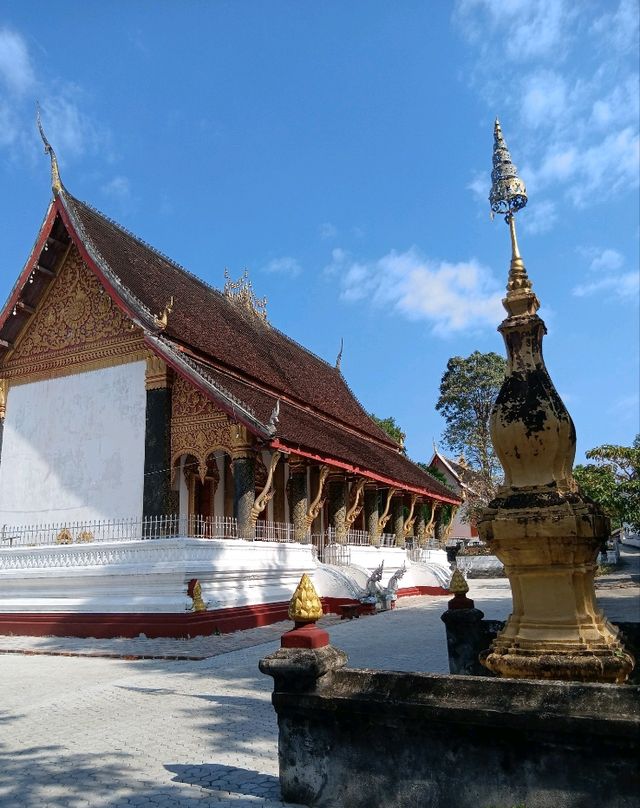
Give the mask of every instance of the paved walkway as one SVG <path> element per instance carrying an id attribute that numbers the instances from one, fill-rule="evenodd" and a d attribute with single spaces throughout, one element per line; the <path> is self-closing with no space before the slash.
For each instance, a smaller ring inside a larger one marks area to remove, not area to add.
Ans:
<path id="1" fill-rule="evenodd" d="M 276 718 L 270 702 L 272 680 L 257 672 L 258 659 L 276 649 L 283 625 L 209 639 L 210 645 L 201 640 L 197 651 L 208 654 L 205 660 L 115 659 L 6 653 L 0 660 L 0 807 L 53 808 L 144 806 L 235 808 L 293 808 L 278 799 Z M 439 618 L 447 601 L 443 597 L 404 598 L 400 609 L 360 620 L 333 622 L 330 629 L 333 644 L 349 652 L 351 666 L 446 673 L 447 665 L 444 629 Z M 505 617 L 510 608 L 508 581 L 472 581 L 471 595 L 489 619 Z M 637 606 L 637 587 L 623 586 L 603 593 L 602 605 L 612 619 L 634 619 Z M 150 655 L 167 651 L 161 640 L 79 641 L 87 654 L 96 649 L 121 654 L 125 643 L 141 643 Z M 3 648 L 16 641 L 33 651 L 43 644 L 48 651 L 70 652 L 69 642 L 62 637 L 27 641 L 23 638 L 1 638 Z"/>

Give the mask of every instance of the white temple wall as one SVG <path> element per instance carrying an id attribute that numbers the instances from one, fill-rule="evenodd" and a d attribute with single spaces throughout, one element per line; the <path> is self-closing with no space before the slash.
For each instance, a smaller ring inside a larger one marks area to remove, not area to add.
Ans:
<path id="1" fill-rule="evenodd" d="M 142 517 L 144 472 L 146 391 L 145 386 L 145 362 L 135 362 L 58 378 L 11 386 L 8 393 L 0 469 L 0 525 L 15 526 L 29 524 Z"/>

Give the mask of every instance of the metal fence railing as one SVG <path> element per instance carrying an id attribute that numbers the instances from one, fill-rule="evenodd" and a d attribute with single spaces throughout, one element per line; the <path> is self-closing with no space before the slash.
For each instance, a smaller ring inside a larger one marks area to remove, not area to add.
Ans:
<path id="1" fill-rule="evenodd" d="M 141 520 L 131 519 L 122 519 L 79 521 L 70 521 L 58 523 L 41 523 L 17 526 L 3 525 L 0 531 L 0 547 L 29 547 L 47 545 L 88 544 L 95 542 L 128 541 L 147 539 L 151 540 L 188 537 L 201 538 L 239 538 L 237 518 L 231 517 L 205 517 L 199 516 L 183 517 L 173 516 L 150 517 Z M 243 537 L 261 541 L 294 542 L 293 524 L 258 521 L 251 535 Z"/>

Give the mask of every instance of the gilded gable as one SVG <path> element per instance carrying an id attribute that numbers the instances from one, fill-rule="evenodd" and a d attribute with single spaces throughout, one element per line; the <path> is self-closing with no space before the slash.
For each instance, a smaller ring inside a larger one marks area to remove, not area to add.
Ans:
<path id="1" fill-rule="evenodd" d="M 36 311 L 21 333 L 13 349 L 6 357 L 0 368 L 0 375 L 16 383 L 57 376 L 142 359 L 146 356 L 141 332 L 117 307 L 91 271 L 86 266 L 76 248 L 72 246 L 57 276 L 52 282 Z"/>

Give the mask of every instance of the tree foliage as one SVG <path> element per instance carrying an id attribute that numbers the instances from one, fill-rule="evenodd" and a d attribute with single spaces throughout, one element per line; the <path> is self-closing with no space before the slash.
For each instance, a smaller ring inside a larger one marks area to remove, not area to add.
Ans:
<path id="1" fill-rule="evenodd" d="M 640 433 L 635 439 L 631 447 L 605 444 L 587 451 L 585 457 L 596 462 L 574 467 L 574 475 L 583 493 L 601 505 L 606 514 L 611 518 L 614 528 L 626 523 L 640 531 Z"/>
<path id="2" fill-rule="evenodd" d="M 489 427 L 489 421 L 492 408 L 505 376 L 506 360 L 495 353 L 481 353 L 477 351 L 465 358 L 457 356 L 450 358 L 440 384 L 440 394 L 436 407 L 447 423 L 442 440 L 450 451 L 464 455 L 469 465 L 481 474 L 487 490 L 492 491 L 501 476 L 501 468 L 492 446 Z"/>
<path id="3" fill-rule="evenodd" d="M 370 413 L 370 418 L 394 440 L 400 445 L 403 454 L 406 454 L 405 444 L 406 434 L 400 427 L 392 416 L 382 419 L 378 417 L 374 414 Z"/>

